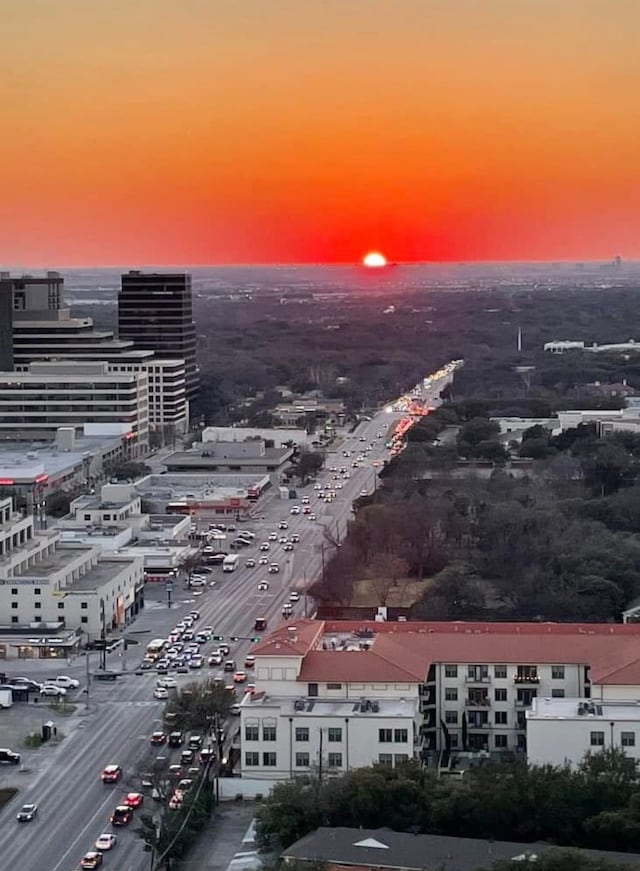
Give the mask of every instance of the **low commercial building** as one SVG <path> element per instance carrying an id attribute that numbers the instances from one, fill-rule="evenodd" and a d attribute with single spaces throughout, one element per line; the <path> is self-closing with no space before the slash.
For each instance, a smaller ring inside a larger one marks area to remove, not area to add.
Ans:
<path id="1" fill-rule="evenodd" d="M 172 454 L 163 461 L 169 473 L 201 473 L 208 474 L 225 473 L 268 475 L 279 477 L 295 452 L 292 447 L 268 448 L 262 439 L 249 439 L 242 442 L 225 442 L 221 441 L 197 447 L 185 452 L 177 452 Z"/>
<path id="2" fill-rule="evenodd" d="M 134 454 L 139 455 L 147 452 L 149 423 L 148 378 L 146 372 L 110 372 L 107 363 L 86 363 L 81 367 L 70 362 L 51 363 L 32 363 L 27 372 L 0 373 L 0 437 L 31 439 L 45 437 L 53 438 L 59 427 L 72 427 L 77 431 L 82 431 L 85 424 L 112 424 L 125 427 Z"/>
<path id="3" fill-rule="evenodd" d="M 243 442 L 249 439 L 262 439 L 266 445 L 271 445 L 276 448 L 294 446 L 310 446 L 315 436 L 308 434 L 304 428 L 266 428 L 232 427 L 209 426 L 202 431 L 202 441 L 206 444 L 212 442 Z"/>
<path id="4" fill-rule="evenodd" d="M 605 700 L 612 694 L 623 695 L 622 683 L 629 678 L 628 698 L 640 699 L 640 624 L 608 624 L 450 623 L 315 621 L 303 619 L 277 629 L 254 649 L 256 692 L 245 697 L 241 705 L 242 775 L 255 781 L 284 779 L 299 773 L 320 768 L 329 773 L 374 763 L 395 766 L 408 757 L 447 771 L 464 769 L 475 756 L 497 758 L 527 753 L 528 713 L 536 699 L 591 698 Z"/>
<path id="5" fill-rule="evenodd" d="M 135 483 L 136 490 L 150 505 L 153 512 L 190 515 L 204 517 L 224 517 L 235 518 L 249 516 L 254 510 L 261 495 L 272 484 L 268 475 L 246 473 L 229 475 L 173 474 L 150 475 Z"/>
<path id="6" fill-rule="evenodd" d="M 125 626 L 133 620 L 141 607 L 144 578 L 143 559 L 117 555 L 103 556 L 100 548 L 73 542 L 63 542 L 58 530 L 36 530 L 33 515 L 23 515 L 13 511 L 12 499 L 0 499 L 0 658 L 18 655 L 29 656 L 46 656 L 46 646 L 24 644 L 17 636 L 20 627 L 24 628 L 23 635 L 29 636 L 32 629 L 70 629 L 75 633 L 76 643 L 106 636 L 111 631 Z M 12 627 L 12 640 L 6 640 L 2 633 L 2 626 Z"/>
<path id="7" fill-rule="evenodd" d="M 77 432 L 74 427 L 62 427 L 57 430 L 52 441 L 29 441 L 9 439 L 0 440 L 0 487 L 14 497 L 19 505 L 24 504 L 30 513 L 34 509 L 41 518 L 46 514 L 46 499 L 59 492 L 71 492 L 79 488 L 95 488 L 113 466 L 131 459 L 131 440 L 125 427 L 119 427 L 121 433 L 114 435 L 112 426 L 95 425 L 83 426 L 82 432 Z"/>
<path id="8" fill-rule="evenodd" d="M 418 871 L 441 869 L 449 871 L 479 871 L 492 867 L 497 861 L 522 863 L 523 867 L 537 866 L 539 857 L 556 848 L 552 845 L 538 842 L 529 844 L 484 839 L 441 836 L 398 832 L 383 828 L 373 830 L 338 827 L 321 827 L 310 833 L 285 849 L 282 854 L 284 865 L 306 863 L 310 866 L 321 864 L 331 871 L 342 869 L 381 871 L 389 870 Z M 638 854 L 580 849 L 576 853 L 581 857 L 638 867 Z"/>

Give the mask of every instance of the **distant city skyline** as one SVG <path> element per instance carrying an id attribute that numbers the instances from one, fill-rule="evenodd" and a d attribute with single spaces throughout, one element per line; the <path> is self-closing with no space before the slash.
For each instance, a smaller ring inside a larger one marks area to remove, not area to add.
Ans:
<path id="1" fill-rule="evenodd" d="M 315 4 L 306 0 L 133 0 L 122 4 L 35 1 L 3 4 L 3 53 L 0 64 L 3 134 L 0 144 L 0 263 L 46 267 L 131 265 L 159 267 L 232 264 L 359 263 L 367 251 L 381 250 L 390 262 L 467 261 L 580 261 L 640 258 L 639 119 L 632 106 L 640 81 L 635 35 L 640 31 L 640 3 L 635 0 L 581 0 L 579 5 L 560 0 L 324 0 Z"/>

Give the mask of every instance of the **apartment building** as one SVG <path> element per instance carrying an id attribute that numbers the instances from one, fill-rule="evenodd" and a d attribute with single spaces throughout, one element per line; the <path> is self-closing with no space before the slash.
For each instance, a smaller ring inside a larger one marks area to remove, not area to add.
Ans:
<path id="1" fill-rule="evenodd" d="M 279 628 L 256 647 L 255 694 L 245 696 L 241 706 L 242 776 L 277 780 L 311 768 L 337 771 L 373 763 L 396 765 L 408 756 L 433 765 L 462 752 L 495 755 L 527 751 L 527 712 L 539 698 L 553 699 L 601 697 L 619 669 L 640 662 L 640 625 L 586 624 L 396 623 L 301 620 Z M 632 691 L 640 699 L 640 675 Z"/>
<path id="2" fill-rule="evenodd" d="M 59 427 L 72 426 L 77 430 L 82 430 L 86 424 L 114 424 L 130 442 L 132 455 L 144 454 L 147 450 L 149 425 L 148 378 L 145 372 L 110 373 L 107 362 L 84 363 L 81 367 L 70 362 L 31 363 L 27 372 L 0 373 L 0 435 L 14 438 L 18 433 L 22 439 L 36 439 L 48 434 L 52 439 Z"/>
<path id="3" fill-rule="evenodd" d="M 102 557 L 100 548 L 62 541 L 58 530 L 36 530 L 33 516 L 14 513 L 11 498 L 0 499 L 0 658 L 47 656 L 47 641 L 34 636 L 34 630 L 46 629 L 51 636 L 59 629 L 72 629 L 75 634 L 74 644 L 104 636 L 132 621 L 141 606 L 144 578 L 143 559 L 117 556 Z"/>
<path id="4" fill-rule="evenodd" d="M 634 700 L 603 701 L 596 699 L 566 698 L 562 699 L 536 698 L 526 713 L 527 731 L 527 759 L 532 764 L 570 765 L 576 767 L 588 752 L 597 752 L 606 749 L 621 749 L 631 758 L 640 761 L 640 670 L 636 666 L 638 677 Z"/>

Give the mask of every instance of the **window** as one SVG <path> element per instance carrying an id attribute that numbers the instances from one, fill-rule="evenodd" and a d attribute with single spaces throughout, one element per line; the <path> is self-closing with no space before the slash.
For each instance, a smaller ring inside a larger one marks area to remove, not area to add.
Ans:
<path id="1" fill-rule="evenodd" d="M 394 754 L 394 765 L 397 766 L 406 763 L 409 759 L 408 754 Z"/>
<path id="2" fill-rule="evenodd" d="M 386 744 L 390 743 L 393 739 L 393 733 L 391 729 L 378 729 L 378 740 L 382 744 Z"/>
<path id="3" fill-rule="evenodd" d="M 16 588 L 11 588 L 11 595 L 18 595 L 18 589 Z"/>
<path id="4" fill-rule="evenodd" d="M 263 725 L 263 741 L 276 741 L 276 727 L 272 725 Z"/>
<path id="5" fill-rule="evenodd" d="M 86 514 L 85 512 L 84 516 L 84 520 L 87 521 L 91 521 L 91 514 Z"/>
<path id="6" fill-rule="evenodd" d="M 340 683 L 327 683 L 327 690 L 342 690 L 342 684 Z"/>
<path id="7" fill-rule="evenodd" d="M 328 764 L 330 768 L 337 768 L 342 767 L 342 753 L 333 752 L 328 754 Z"/>
<path id="8" fill-rule="evenodd" d="M 58 602 L 57 605 L 58 610 L 63 610 L 65 606 L 64 603 L 65 602 Z"/>
<path id="9" fill-rule="evenodd" d="M 317 697 L 318 695 L 318 684 L 316 683 L 309 683 L 308 686 L 308 690 L 307 695 L 310 697 Z"/>
<path id="10" fill-rule="evenodd" d="M 298 752 L 295 756 L 295 767 L 309 767 L 310 763 L 310 758 L 309 753 L 305 752 Z"/>
<path id="11" fill-rule="evenodd" d="M 457 724 L 458 720 L 458 712 L 454 710 L 445 710 L 445 724 Z"/>
<path id="12" fill-rule="evenodd" d="M 82 601 L 84 602 L 81 602 L 81 609 L 83 610 L 87 610 L 88 608 L 88 604 L 86 601 Z"/>
<path id="13" fill-rule="evenodd" d="M 408 729 L 394 729 L 394 743 L 407 743 L 408 739 Z"/>
<path id="14" fill-rule="evenodd" d="M 266 767 L 276 767 L 277 761 L 277 754 L 274 752 L 263 752 L 263 765 Z"/>
<path id="15" fill-rule="evenodd" d="M 467 678 L 472 681 L 482 681 L 488 678 L 488 666 L 484 664 L 473 664 L 467 666 Z"/>
<path id="16" fill-rule="evenodd" d="M 88 617 L 84 616 L 81 616 L 81 623 L 83 624 L 87 624 L 88 622 Z"/>
<path id="17" fill-rule="evenodd" d="M 496 711 L 494 714 L 494 720 L 495 724 L 507 725 L 507 711 Z"/>
<path id="18" fill-rule="evenodd" d="M 309 742 L 309 727 L 296 727 L 295 732 L 295 740 L 299 742 Z"/>
<path id="19" fill-rule="evenodd" d="M 245 753 L 245 765 L 249 767 L 250 766 L 259 766 L 259 753 L 255 751 L 250 751 Z"/>
<path id="20" fill-rule="evenodd" d="M 34 618 L 34 622 L 38 623 L 42 621 L 42 617 L 38 615 L 35 615 Z"/>
<path id="21" fill-rule="evenodd" d="M 564 698 L 565 696 L 565 690 L 562 688 L 552 688 L 552 698 Z"/>
<path id="22" fill-rule="evenodd" d="M 393 765 L 393 758 L 392 754 L 382 753 L 384 754 L 379 754 L 378 763 L 383 766 L 391 768 Z"/>
<path id="23" fill-rule="evenodd" d="M 339 727 L 328 727 L 328 741 L 331 742 L 338 742 L 338 743 L 342 741 L 342 729 Z"/>
<path id="24" fill-rule="evenodd" d="M 12 616 L 11 619 L 11 623 L 18 623 L 18 617 L 16 616 Z"/>
<path id="25" fill-rule="evenodd" d="M 34 588 L 34 595 L 40 595 L 41 593 L 41 588 Z"/>
<path id="26" fill-rule="evenodd" d="M 507 679 L 507 665 L 494 665 L 494 677 L 497 679 Z"/>
<path id="27" fill-rule="evenodd" d="M 34 605 L 35 609 L 41 609 L 41 602 L 35 602 Z"/>
<path id="28" fill-rule="evenodd" d="M 457 665 L 453 664 L 445 664 L 445 678 L 458 678 L 458 669 Z"/>
<path id="29" fill-rule="evenodd" d="M 621 734 L 621 745 L 624 747 L 635 747 L 635 732 L 626 732 L 622 731 Z"/>
<path id="30" fill-rule="evenodd" d="M 12 602 L 11 604 L 11 608 L 15 610 L 18 609 L 18 602 Z"/>
<path id="31" fill-rule="evenodd" d="M 604 731 L 592 731 L 590 734 L 590 746 L 604 746 Z"/>
<path id="32" fill-rule="evenodd" d="M 565 676 L 565 667 L 561 665 L 553 665 L 551 668 L 551 675 L 552 679 L 564 680 Z"/>
<path id="33" fill-rule="evenodd" d="M 446 687 L 445 690 L 445 701 L 458 701 L 458 692 L 457 688 Z"/>
<path id="34" fill-rule="evenodd" d="M 508 739 L 506 735 L 501 735 L 499 734 L 494 736 L 494 743 L 496 748 L 506 748 L 508 745 Z"/>
<path id="35" fill-rule="evenodd" d="M 257 724 L 255 725 L 245 725 L 245 740 L 251 741 L 255 741 L 259 740 L 259 728 Z"/>
<path id="36" fill-rule="evenodd" d="M 507 700 L 507 688 L 495 688 L 494 691 L 494 697 L 495 701 L 499 701 L 506 702 Z"/>

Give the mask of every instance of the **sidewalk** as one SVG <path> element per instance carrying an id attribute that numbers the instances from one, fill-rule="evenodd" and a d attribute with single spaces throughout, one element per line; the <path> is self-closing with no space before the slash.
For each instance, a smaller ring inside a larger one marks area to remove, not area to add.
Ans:
<path id="1" fill-rule="evenodd" d="M 249 802 L 227 802 L 220 804 L 210 823 L 201 833 L 193 848 L 180 864 L 190 871 L 225 871 L 234 859 L 237 853 L 247 853 L 246 864 L 238 860 L 234 863 L 234 871 L 241 871 L 243 863 L 247 868 L 255 868 L 255 857 L 250 856 L 255 847 L 250 843 L 243 842 L 254 816 L 255 803 Z"/>

